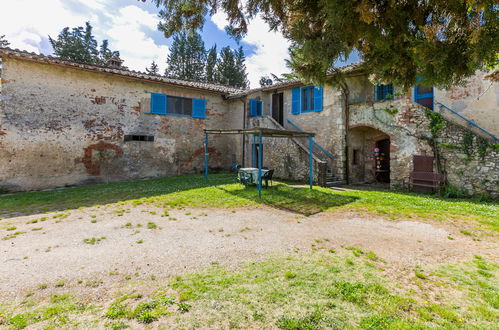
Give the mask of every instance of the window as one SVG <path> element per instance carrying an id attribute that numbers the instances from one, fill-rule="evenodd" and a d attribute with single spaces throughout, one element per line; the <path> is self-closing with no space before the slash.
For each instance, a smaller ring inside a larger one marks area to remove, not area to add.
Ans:
<path id="1" fill-rule="evenodd" d="M 379 84 L 375 86 L 375 99 L 376 101 L 389 100 L 393 99 L 394 92 L 393 88 L 393 84 L 383 85 L 384 84 Z"/>
<path id="2" fill-rule="evenodd" d="M 189 116 L 195 118 L 199 118 L 203 119 L 206 118 L 206 100 L 200 99 L 194 99 L 181 97 L 162 94 L 156 93 L 151 93 L 151 104 L 150 113 L 153 114 L 168 115 Z"/>
<path id="3" fill-rule="evenodd" d="M 180 97 L 172 96 L 168 96 L 167 99 L 167 114 L 171 114 L 182 115 L 191 116 L 192 114 L 192 99 Z"/>
<path id="4" fill-rule="evenodd" d="M 263 101 L 258 100 L 254 99 L 250 99 L 249 103 L 250 107 L 249 116 L 253 117 L 262 116 L 262 113 Z"/>
<path id="5" fill-rule="evenodd" d="M 300 88 L 292 88 L 292 114 L 298 115 L 303 112 L 322 111 L 323 109 L 323 86 L 308 86 Z"/>
<path id="6" fill-rule="evenodd" d="M 310 87 L 305 87 L 301 89 L 301 98 L 302 102 L 301 109 L 302 112 L 310 111 L 314 111 L 314 87 L 312 86 L 308 86 Z"/>
<path id="7" fill-rule="evenodd" d="M 132 141 L 142 141 L 153 142 L 154 140 L 154 136 L 142 135 L 126 135 L 124 136 L 124 140 L 125 142 Z"/>

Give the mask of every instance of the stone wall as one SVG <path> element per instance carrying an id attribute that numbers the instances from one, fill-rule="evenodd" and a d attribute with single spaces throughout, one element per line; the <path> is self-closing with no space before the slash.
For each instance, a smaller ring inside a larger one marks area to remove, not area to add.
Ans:
<path id="1" fill-rule="evenodd" d="M 363 128 L 367 131 L 387 134 L 391 141 L 390 177 L 392 186 L 399 186 L 404 184 L 413 168 L 412 159 L 413 155 L 423 155 L 434 156 L 427 138 L 432 136 L 429 120 L 425 114 L 425 108 L 413 102 L 406 96 L 392 101 L 359 104 L 351 106 L 350 128 L 353 130 Z M 490 143 L 463 127 L 459 126 L 448 120 L 443 119 L 445 126 L 436 136 L 437 147 L 442 158 L 442 164 L 448 180 L 451 185 L 465 190 L 470 194 L 489 194 L 494 197 L 499 195 L 499 151 L 496 146 Z M 362 153 L 362 160 L 365 167 L 373 167 L 369 162 L 369 154 L 373 146 L 371 144 L 367 150 Z M 351 180 L 359 183 L 359 171 L 350 164 Z M 353 152 L 360 142 L 354 138 L 348 152 Z M 376 139 L 376 133 L 365 140 L 369 142 Z M 384 138 L 381 134 L 378 138 Z"/>
<path id="2" fill-rule="evenodd" d="M 203 129 L 210 128 L 242 127 L 242 115 L 237 110 L 229 111 L 228 104 L 219 93 L 174 87 L 167 84 L 136 80 L 104 73 L 91 72 L 70 68 L 5 58 L 3 62 L 2 85 L 0 104 L 0 186 L 3 191 L 32 190 L 65 186 L 202 172 L 203 167 L 204 139 Z M 149 114 L 150 92 L 194 98 L 207 99 L 207 119 Z M 241 145 L 236 138 L 229 136 L 212 136 L 210 142 L 210 166 L 229 169 L 233 155 L 240 155 Z M 154 142 L 136 141 L 124 142 L 124 136 L 129 134 L 154 135 Z"/>
<path id="3" fill-rule="evenodd" d="M 427 132 L 425 128 L 429 123 L 421 107 L 406 98 L 400 98 L 392 101 L 358 104 L 350 106 L 350 129 L 355 133 L 353 130 L 365 129 L 371 136 L 364 142 L 360 140 L 357 134 L 352 134 L 352 144 L 349 148 L 351 182 L 361 182 L 370 179 L 368 174 L 364 174 L 364 177 L 359 176 L 358 170 L 352 166 L 353 150 L 364 143 L 364 147 L 360 147 L 361 153 L 360 157 L 363 165 L 368 172 L 374 165 L 371 159 L 374 145 L 371 143 L 389 136 L 390 140 L 390 182 L 393 187 L 402 186 L 412 170 L 412 155 L 432 155 L 432 150 L 426 141 L 417 137 Z"/>
<path id="4" fill-rule="evenodd" d="M 499 144 L 492 144 L 486 140 L 459 126 L 448 121 L 437 140 L 443 157 L 442 161 L 446 171 L 448 182 L 452 185 L 464 189 L 470 194 L 489 194 L 493 197 L 499 197 Z"/>

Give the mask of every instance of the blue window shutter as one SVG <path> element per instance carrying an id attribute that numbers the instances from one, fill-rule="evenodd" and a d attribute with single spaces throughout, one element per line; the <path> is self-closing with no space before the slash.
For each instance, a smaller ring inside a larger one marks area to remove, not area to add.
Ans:
<path id="1" fill-rule="evenodd" d="M 163 94 L 153 93 L 151 93 L 151 103 L 150 112 L 156 114 L 166 114 L 167 102 L 167 95 Z"/>
<path id="2" fill-rule="evenodd" d="M 300 97 L 301 89 L 299 88 L 293 88 L 292 91 L 292 109 L 291 113 L 296 115 L 300 113 L 301 103 Z"/>
<path id="3" fill-rule="evenodd" d="M 258 101 L 257 104 L 257 110 L 256 115 L 258 116 L 262 116 L 263 114 L 263 101 Z"/>
<path id="4" fill-rule="evenodd" d="M 206 100 L 200 99 L 193 99 L 192 102 L 192 117 L 195 118 L 202 118 L 202 119 L 206 118 Z"/>
<path id="5" fill-rule="evenodd" d="M 314 89 L 314 110 L 317 111 L 322 111 L 323 109 L 323 87 L 321 86 L 316 86 Z"/>
<path id="6" fill-rule="evenodd" d="M 256 114 L 257 108 L 256 110 L 257 105 L 256 104 L 256 100 L 252 99 L 250 99 L 249 103 L 250 109 L 249 116 L 256 116 Z"/>

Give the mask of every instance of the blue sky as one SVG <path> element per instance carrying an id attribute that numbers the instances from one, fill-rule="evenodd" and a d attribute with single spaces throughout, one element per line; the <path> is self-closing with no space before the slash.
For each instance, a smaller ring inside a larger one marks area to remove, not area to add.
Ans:
<path id="1" fill-rule="evenodd" d="M 52 49 L 48 41 L 48 35 L 55 37 L 65 27 L 83 26 L 88 20 L 94 28 L 94 34 L 99 42 L 105 39 L 109 40 L 111 49 L 120 51 L 126 66 L 134 70 L 142 71 L 154 60 L 159 64 L 161 71 L 165 69 L 171 39 L 167 39 L 157 28 L 158 19 L 157 14 L 159 10 L 151 1 L 143 2 L 135 0 L 18 0 L 14 1 L 2 1 L 2 18 L 0 22 L 0 35 L 5 34 L 12 47 L 44 54 L 52 54 Z M 246 56 L 248 76 L 252 87 L 257 87 L 260 76 L 271 73 L 278 75 L 289 71 L 285 64 L 285 60 L 288 56 L 287 49 L 289 42 L 278 33 L 268 31 L 268 26 L 259 18 L 255 18 L 249 25 L 249 34 L 238 43 L 225 33 L 226 17 L 220 12 L 212 17 L 208 16 L 202 34 L 207 49 L 216 43 L 219 48 L 229 45 L 232 49 L 242 45 Z"/>

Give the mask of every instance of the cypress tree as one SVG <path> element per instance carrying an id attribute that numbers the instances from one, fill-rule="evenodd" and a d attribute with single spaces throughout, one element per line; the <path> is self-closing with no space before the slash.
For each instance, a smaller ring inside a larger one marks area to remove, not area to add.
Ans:
<path id="1" fill-rule="evenodd" d="M 215 44 L 214 46 L 210 48 L 207 55 L 206 70 L 206 81 L 212 83 L 214 83 L 218 81 L 217 72 L 216 73 L 217 67 L 216 68 L 217 62 L 217 47 Z"/>
<path id="2" fill-rule="evenodd" d="M 224 85 L 233 85 L 235 81 L 236 74 L 236 70 L 234 54 L 228 45 L 222 48 L 220 52 L 220 56 L 217 62 L 217 82 Z"/>
<path id="3" fill-rule="evenodd" d="M 204 43 L 199 33 L 195 32 L 188 33 L 184 31 L 174 35 L 172 45 L 167 60 L 168 67 L 164 74 L 172 78 L 200 81 L 204 80 L 205 75 L 206 55 L 206 51 L 204 47 Z"/>

